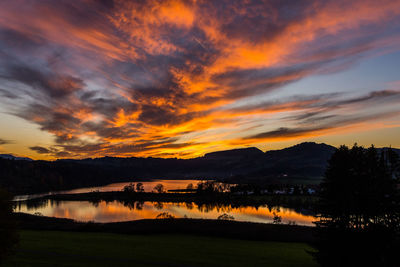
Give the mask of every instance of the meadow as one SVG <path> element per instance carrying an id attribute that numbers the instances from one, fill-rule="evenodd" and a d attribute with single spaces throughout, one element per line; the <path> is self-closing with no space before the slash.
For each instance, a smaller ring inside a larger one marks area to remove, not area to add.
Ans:
<path id="1" fill-rule="evenodd" d="M 308 251 L 312 250 L 306 243 L 256 241 L 187 235 L 168 234 L 146 235 L 126 235 L 110 233 L 100 233 L 49 231 L 25 231 L 20 231 L 20 242 L 15 255 L 6 261 L 4 266 L 141 266 L 317 266 Z"/>

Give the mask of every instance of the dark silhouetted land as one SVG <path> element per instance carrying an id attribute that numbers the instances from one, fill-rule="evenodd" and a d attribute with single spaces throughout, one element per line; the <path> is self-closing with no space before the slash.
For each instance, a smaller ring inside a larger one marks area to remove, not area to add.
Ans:
<path id="1" fill-rule="evenodd" d="M 311 256 L 306 252 L 312 248 L 303 243 L 297 243 L 237 240 L 213 237 L 206 237 L 187 235 L 158 234 L 154 235 L 127 235 L 103 233 L 42 231 L 20 231 L 21 240 L 20 245 L 15 256 L 9 259 L 6 265 L 11 266 L 135 266 L 268 266 L 316 266 Z"/>
<path id="2" fill-rule="evenodd" d="M 225 220 L 189 219 L 149 219 L 121 222 L 108 223 L 78 222 L 70 219 L 66 219 L 32 215 L 21 213 L 15 213 L 15 217 L 17 221 L 19 228 L 23 230 L 45 230 L 64 231 L 87 232 L 128 234 L 139 235 L 168 234 L 184 234 L 237 239 L 267 241 L 288 242 L 314 242 L 313 227 L 280 224 L 271 224 L 231 221 Z"/>

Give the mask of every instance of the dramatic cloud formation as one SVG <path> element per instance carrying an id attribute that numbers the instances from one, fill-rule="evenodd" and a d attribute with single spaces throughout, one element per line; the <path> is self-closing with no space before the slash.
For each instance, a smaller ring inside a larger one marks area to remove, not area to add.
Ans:
<path id="1" fill-rule="evenodd" d="M 4 0 L 0 4 L 0 103 L 9 113 L 34 123 L 55 137 L 52 144 L 31 146 L 31 150 L 51 158 L 115 155 L 122 156 L 162 156 L 192 157 L 211 150 L 307 136 L 315 136 L 365 127 L 400 114 L 400 88 L 376 88 L 374 92 L 323 92 L 307 94 L 276 95 L 284 86 L 313 75 L 329 74 L 347 69 L 364 57 L 395 50 L 400 44 L 400 2 L 363 0 L 345 1 L 183 1 L 177 0 L 155 1 L 92 0 L 70 1 L 54 1 Z"/>

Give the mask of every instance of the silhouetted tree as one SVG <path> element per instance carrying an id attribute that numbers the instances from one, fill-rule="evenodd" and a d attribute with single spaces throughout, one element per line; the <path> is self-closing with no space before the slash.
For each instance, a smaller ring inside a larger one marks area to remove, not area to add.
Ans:
<path id="1" fill-rule="evenodd" d="M 273 224 L 281 224 L 282 222 L 282 217 L 277 214 L 278 213 L 273 212 Z"/>
<path id="2" fill-rule="evenodd" d="M 158 193 L 163 193 L 165 191 L 164 186 L 163 184 L 157 184 L 154 188 L 154 190 Z"/>
<path id="3" fill-rule="evenodd" d="M 396 181 L 393 177 L 392 166 L 398 165 L 398 160 L 388 151 L 383 151 L 380 155 L 373 146 L 367 149 L 355 145 L 350 149 L 343 145 L 331 156 L 324 180 L 321 185 L 320 202 L 318 206 L 319 221 L 316 223 L 319 240 L 316 244 L 318 251 L 315 255 L 316 260 L 323 266 L 398 266 L 394 260 L 399 247 L 399 195 L 396 186 Z"/>
<path id="4" fill-rule="evenodd" d="M 0 265 L 4 258 L 12 252 L 14 248 L 18 241 L 18 237 L 17 235 L 15 222 L 12 216 L 12 207 L 11 196 L 7 192 L 0 189 Z"/>
<path id="5" fill-rule="evenodd" d="M 236 219 L 231 215 L 225 213 L 223 214 L 217 217 L 219 218 L 216 219 L 221 220 L 227 220 L 231 221 Z"/>
<path id="6" fill-rule="evenodd" d="M 135 191 L 135 185 L 134 183 L 130 183 L 129 185 L 124 186 L 123 191 L 127 193 L 134 193 Z"/>
<path id="7" fill-rule="evenodd" d="M 225 188 L 224 184 L 219 182 L 213 181 L 206 181 L 204 182 L 199 182 L 197 185 L 197 191 L 198 193 L 207 194 L 211 194 L 220 193 L 224 192 Z"/>
<path id="8" fill-rule="evenodd" d="M 137 201 L 136 204 L 136 210 L 142 210 L 143 208 L 144 202 L 142 201 Z"/>
<path id="9" fill-rule="evenodd" d="M 144 188 L 143 183 L 140 183 L 140 182 L 136 184 L 136 192 L 144 192 Z"/>
<path id="10" fill-rule="evenodd" d="M 191 183 L 188 184 L 186 189 L 191 190 L 195 189 L 194 188 L 193 184 Z"/>
<path id="11" fill-rule="evenodd" d="M 159 214 L 156 216 L 156 219 L 174 219 L 175 217 L 169 213 L 167 212 L 163 212 Z"/>
<path id="12" fill-rule="evenodd" d="M 397 184 L 398 183 L 400 182 L 400 158 L 399 154 L 398 154 L 391 149 L 388 149 L 385 156 L 386 163 L 389 167 L 389 171 L 393 179 L 397 180 Z"/>
<path id="13" fill-rule="evenodd" d="M 159 210 L 163 209 L 164 205 L 163 206 L 163 202 L 156 202 L 152 205 L 158 210 Z"/>

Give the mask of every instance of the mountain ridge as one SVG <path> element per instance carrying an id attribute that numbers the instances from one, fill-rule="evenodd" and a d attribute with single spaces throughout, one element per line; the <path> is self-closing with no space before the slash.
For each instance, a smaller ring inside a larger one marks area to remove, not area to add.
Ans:
<path id="1" fill-rule="evenodd" d="M 4 159 L 17 160 L 21 160 L 32 161 L 34 160 L 28 157 L 21 157 L 15 156 L 11 154 L 0 154 L 0 158 Z"/>
<path id="2" fill-rule="evenodd" d="M 252 150 L 251 154 L 252 153 L 260 155 L 262 154 L 254 151 L 258 151 L 264 154 L 270 153 L 274 153 L 280 151 L 286 151 L 290 150 L 294 151 L 296 150 L 305 148 L 305 146 L 309 147 L 312 145 L 317 145 L 320 147 L 330 148 L 336 149 L 336 147 L 325 143 L 307 142 L 303 142 L 298 144 L 281 149 L 267 150 L 263 152 L 262 150 L 256 147 L 252 147 L 238 148 L 223 150 L 215 151 L 206 153 L 202 156 L 191 158 L 184 159 L 182 158 L 171 158 L 147 157 L 139 157 L 133 156 L 127 157 L 111 156 L 107 156 L 91 158 L 73 159 L 69 158 L 63 159 L 58 159 L 54 161 L 64 161 L 68 160 L 75 161 L 85 160 L 108 159 L 167 159 L 186 160 L 190 160 L 204 158 L 214 158 L 218 155 L 224 155 L 224 157 L 234 157 L 232 156 L 225 156 L 225 154 L 236 154 L 236 152 L 244 151 L 244 152 Z M 386 147 L 374 147 L 379 151 L 383 149 L 391 149 L 395 151 L 400 155 L 400 148 Z"/>

